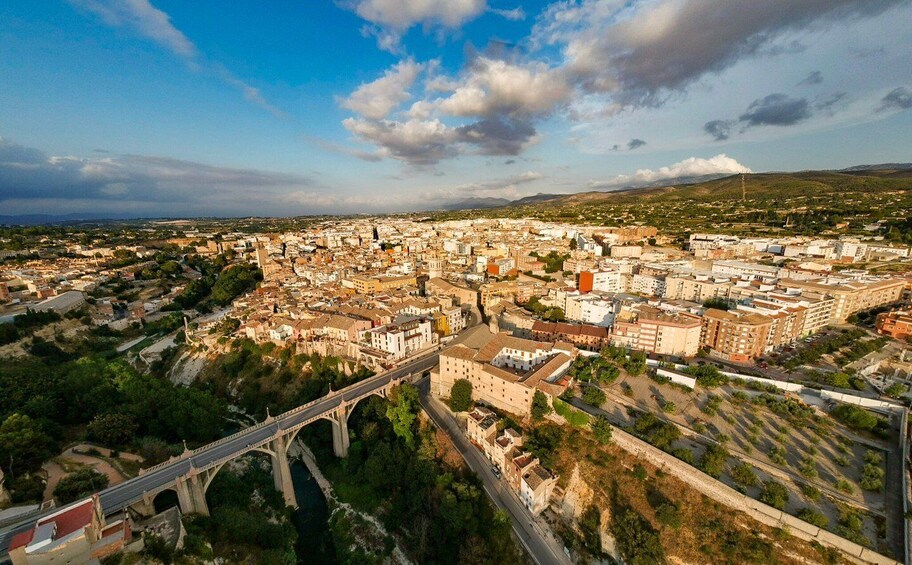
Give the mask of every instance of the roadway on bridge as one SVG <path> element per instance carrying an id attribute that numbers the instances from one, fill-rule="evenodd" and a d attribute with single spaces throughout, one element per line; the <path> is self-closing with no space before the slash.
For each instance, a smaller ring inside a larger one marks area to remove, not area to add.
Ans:
<path id="1" fill-rule="evenodd" d="M 254 447 L 268 443 L 273 440 L 278 432 L 302 427 L 311 421 L 333 411 L 344 401 L 352 401 L 374 393 L 394 380 L 406 375 L 427 371 L 438 363 L 437 350 L 410 361 L 400 367 L 358 382 L 339 391 L 335 391 L 313 402 L 280 415 L 269 421 L 252 426 L 236 434 L 194 450 L 190 455 L 179 458 L 134 478 L 107 489 L 99 493 L 103 509 L 106 515 L 114 514 L 143 499 L 145 494 L 163 490 L 188 473 L 192 467 L 203 469 L 240 455 Z M 24 521 L 9 525 L 0 530 L 0 552 L 6 552 L 10 538 L 16 533 L 32 527 L 42 514 L 30 516 Z"/>

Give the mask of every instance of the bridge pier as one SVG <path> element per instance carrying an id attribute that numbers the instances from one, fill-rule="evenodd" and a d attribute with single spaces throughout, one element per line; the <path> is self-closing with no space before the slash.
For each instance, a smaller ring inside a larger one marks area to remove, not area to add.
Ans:
<path id="1" fill-rule="evenodd" d="M 192 514 L 194 513 L 206 516 L 209 515 L 208 505 L 205 498 L 205 487 L 200 479 L 201 477 L 192 470 L 189 474 L 177 480 L 175 487 L 181 512 L 185 514 Z"/>
<path id="2" fill-rule="evenodd" d="M 272 452 L 272 466 L 274 483 L 276 490 L 280 491 L 283 495 L 285 505 L 298 508 L 289 464 L 287 456 L 288 443 L 286 436 L 280 435 L 270 445 Z"/>
<path id="3" fill-rule="evenodd" d="M 342 458 L 347 457 L 350 440 L 347 424 L 347 420 L 350 413 L 350 409 L 348 405 L 344 403 L 331 413 L 329 418 L 332 424 L 333 438 L 333 446 L 335 455 Z"/>

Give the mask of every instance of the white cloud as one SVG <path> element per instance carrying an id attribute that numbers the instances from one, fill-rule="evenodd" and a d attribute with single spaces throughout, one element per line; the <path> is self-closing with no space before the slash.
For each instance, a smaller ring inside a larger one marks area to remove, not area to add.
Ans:
<path id="1" fill-rule="evenodd" d="M 363 19 L 375 25 L 367 31 L 377 36 L 378 46 L 382 49 L 393 52 L 397 51 L 401 35 L 414 25 L 423 25 L 426 29 L 437 28 L 452 30 L 460 28 L 463 24 L 476 18 L 486 10 L 486 0 L 354 0 L 344 5 Z"/>
<path id="2" fill-rule="evenodd" d="M 495 115 L 544 115 L 550 113 L 558 105 L 566 101 L 573 91 L 560 73 L 544 64 L 536 63 L 523 66 L 512 64 L 505 61 L 479 57 L 465 74 L 451 95 L 436 102 L 441 111 L 452 116 L 469 117 L 487 117 Z"/>
<path id="3" fill-rule="evenodd" d="M 517 7 L 512 9 L 506 9 L 488 8 L 488 11 L 511 21 L 520 21 L 525 20 L 526 14 L 522 7 Z"/>
<path id="4" fill-rule="evenodd" d="M 631 175 L 620 175 L 607 180 L 589 182 L 589 188 L 617 188 L 654 183 L 660 181 L 685 177 L 694 177 L 715 174 L 727 174 L 750 173 L 751 170 L 734 159 L 724 154 L 720 154 L 708 159 L 692 157 L 656 170 L 648 169 L 640 169 Z"/>
<path id="5" fill-rule="evenodd" d="M 114 27 L 129 27 L 140 34 L 153 40 L 177 55 L 186 58 L 195 58 L 198 54 L 196 46 L 178 29 L 171 22 L 170 16 L 164 12 L 156 8 L 147 0 L 69 0 L 71 4 L 94 13 L 100 17 L 108 25 Z"/>
<path id="6" fill-rule="evenodd" d="M 183 59 L 191 69 L 198 70 L 204 66 L 226 84 L 238 90 L 246 100 L 268 111 L 278 117 L 286 117 L 284 112 L 266 100 L 259 89 L 250 85 L 220 64 L 216 63 L 205 64 L 201 55 L 194 43 L 172 23 L 169 15 L 155 7 L 147 0 L 68 0 L 72 5 L 92 13 L 101 18 L 104 23 L 111 27 L 125 27 L 152 41 Z"/>
<path id="7" fill-rule="evenodd" d="M 370 119 L 378 120 L 387 118 L 394 109 L 411 97 L 408 90 L 414 83 L 422 69 L 424 65 L 408 60 L 404 60 L 387 70 L 382 77 L 371 82 L 362 84 L 346 99 L 340 105 Z"/>

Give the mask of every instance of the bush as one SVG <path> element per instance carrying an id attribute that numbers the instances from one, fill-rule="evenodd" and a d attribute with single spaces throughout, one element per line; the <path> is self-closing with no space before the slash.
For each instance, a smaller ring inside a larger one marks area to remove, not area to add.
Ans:
<path id="1" fill-rule="evenodd" d="M 799 465 L 799 471 L 803 477 L 810 479 L 816 478 L 818 475 L 817 466 L 815 461 L 812 457 L 807 457 L 802 460 Z"/>
<path id="2" fill-rule="evenodd" d="M 538 390 L 536 390 L 533 396 L 531 408 L 531 416 L 534 421 L 540 421 L 547 415 L 551 413 L 552 409 L 545 394 Z"/>
<path id="3" fill-rule="evenodd" d="M 95 417 L 87 426 L 87 433 L 90 439 L 97 441 L 109 447 L 122 446 L 135 439 L 135 434 L 138 428 L 136 422 L 129 416 L 122 414 L 103 414 Z"/>
<path id="4" fill-rule="evenodd" d="M 729 474 L 736 483 L 746 487 L 756 486 L 759 482 L 752 466 L 747 463 L 741 462 L 730 469 Z"/>
<path id="5" fill-rule="evenodd" d="M 727 384 L 730 380 L 727 376 L 722 374 L 716 366 L 707 364 L 686 367 L 683 372 L 691 376 L 696 377 L 697 383 L 705 388 L 713 388 Z"/>
<path id="6" fill-rule="evenodd" d="M 450 407 L 453 412 L 464 412 L 469 410 L 472 405 L 472 383 L 466 379 L 457 379 L 452 386 L 450 394 Z"/>
<path id="7" fill-rule="evenodd" d="M 590 419 L 590 426 L 595 438 L 599 443 L 604 445 L 610 442 L 612 435 L 612 428 L 606 417 L 602 416 L 596 416 Z"/>
<path id="8" fill-rule="evenodd" d="M 821 496 L 820 490 L 812 485 L 808 484 L 803 484 L 805 485 L 801 485 L 801 490 L 804 496 L 809 500 L 816 502 L 820 500 Z"/>
<path id="9" fill-rule="evenodd" d="M 808 507 L 806 507 L 797 512 L 797 517 L 811 524 L 822 528 L 826 528 L 829 522 L 828 518 L 818 511 Z"/>
<path id="10" fill-rule="evenodd" d="M 842 404 L 831 410 L 831 415 L 837 420 L 854 430 L 873 432 L 883 434 L 887 426 L 886 420 L 871 413 L 861 408 L 852 405 Z"/>
<path id="11" fill-rule="evenodd" d="M 606 399 L 605 393 L 597 386 L 585 386 L 582 397 L 583 401 L 592 406 L 598 407 L 605 403 Z"/>
<path id="12" fill-rule="evenodd" d="M 61 479 L 54 490 L 54 496 L 58 499 L 61 504 L 67 504 L 84 498 L 102 490 L 108 486 L 109 480 L 107 476 L 90 468 L 83 468 Z"/>
<path id="13" fill-rule="evenodd" d="M 644 413 L 635 420 L 633 428 L 634 433 L 649 443 L 658 448 L 667 451 L 680 436 L 682 432 L 673 424 L 662 421 L 654 415 L 650 413 Z"/>
<path id="14" fill-rule="evenodd" d="M 764 481 L 763 489 L 759 498 L 760 501 L 773 507 L 780 510 L 784 509 L 789 500 L 789 492 L 785 486 L 773 480 Z"/>
<path id="15" fill-rule="evenodd" d="M 711 444 L 704 453 L 700 461 L 700 468 L 709 475 L 715 478 L 720 477 L 724 470 L 727 461 L 729 457 L 729 452 L 723 447 L 716 444 Z"/>

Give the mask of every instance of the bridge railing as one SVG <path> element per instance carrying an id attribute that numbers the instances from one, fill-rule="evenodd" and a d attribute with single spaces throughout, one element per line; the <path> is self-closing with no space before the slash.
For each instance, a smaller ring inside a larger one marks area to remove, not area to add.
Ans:
<path id="1" fill-rule="evenodd" d="M 311 407 L 319 402 L 324 401 L 332 396 L 328 395 L 316 399 L 287 411 L 276 417 L 262 421 L 215 441 L 190 451 L 189 457 L 199 454 L 256 430 L 299 413 Z M 187 458 L 187 453 L 180 456 L 171 457 L 166 461 L 140 471 L 141 476 L 150 473 L 177 463 Z M 369 378 L 389 377 L 389 382 L 402 380 L 413 373 L 407 373 L 397 376 L 391 376 L 395 369 L 374 376 Z M 414 362 L 424 358 L 436 352 L 439 346 L 411 360 Z M 331 394 L 341 394 L 344 401 L 345 388 Z M 360 383 L 354 383 L 349 386 L 355 386 L 364 382 Z"/>

